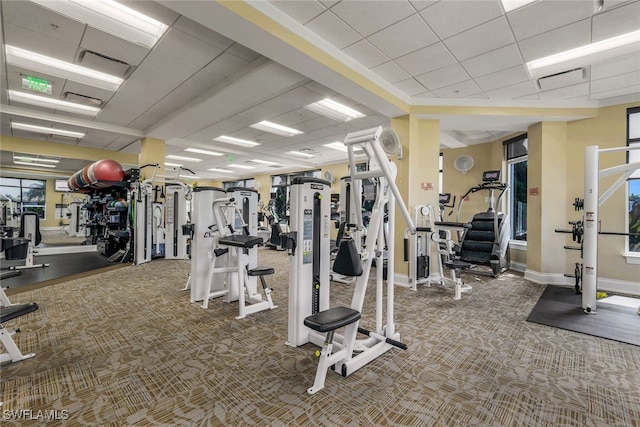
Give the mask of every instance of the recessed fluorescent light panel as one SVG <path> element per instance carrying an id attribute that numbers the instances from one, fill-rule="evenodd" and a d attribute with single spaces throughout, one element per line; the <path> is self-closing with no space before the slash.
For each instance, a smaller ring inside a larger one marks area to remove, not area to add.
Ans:
<path id="1" fill-rule="evenodd" d="M 509 12 L 513 10 L 517 9 L 535 1 L 537 0 L 501 0 L 504 8 L 505 12 Z"/>
<path id="2" fill-rule="evenodd" d="M 320 101 L 305 106 L 304 108 L 335 120 L 345 122 L 358 118 L 365 117 L 365 115 L 356 110 L 327 98 Z"/>
<path id="3" fill-rule="evenodd" d="M 323 144 L 324 147 L 330 148 L 335 150 L 344 152 L 348 152 L 348 149 L 346 145 L 345 145 L 341 142 L 334 142 L 327 144 Z M 355 152 L 360 151 L 362 151 L 362 148 L 358 146 L 354 146 L 354 150 Z"/>
<path id="4" fill-rule="evenodd" d="M 101 110 L 98 108 L 47 97 L 11 90 L 7 90 L 10 102 L 15 102 L 38 106 L 73 113 L 91 116 L 95 116 Z"/>
<path id="5" fill-rule="evenodd" d="M 224 173 L 233 173 L 233 171 L 225 169 L 219 168 L 209 168 L 208 171 Z"/>
<path id="6" fill-rule="evenodd" d="M 313 158 L 314 156 L 314 155 L 298 151 L 288 151 L 287 154 L 293 155 L 298 157 L 307 158 Z"/>
<path id="7" fill-rule="evenodd" d="M 85 133 L 71 131 L 60 129 L 46 127 L 14 122 L 10 124 L 13 129 L 22 130 L 28 131 L 36 133 L 56 135 L 64 136 L 74 138 L 81 138 L 85 136 Z"/>
<path id="8" fill-rule="evenodd" d="M 205 150 L 194 148 L 188 148 L 184 151 L 195 153 L 208 155 L 213 156 L 221 156 L 225 155 L 223 153 Z"/>
<path id="9" fill-rule="evenodd" d="M 253 162 L 269 166 L 273 166 L 278 165 L 278 163 L 264 160 L 258 159 L 253 159 L 252 162 Z"/>
<path id="10" fill-rule="evenodd" d="M 214 138 L 215 141 L 246 147 L 252 147 L 260 145 L 261 144 L 256 142 L 228 136 L 223 135 L 218 137 Z"/>
<path id="11" fill-rule="evenodd" d="M 110 91 L 116 91 L 120 85 L 124 82 L 124 79 L 74 64 L 22 49 L 13 46 L 5 45 L 6 57 L 6 62 L 11 65 L 28 69 L 34 71 L 51 75 Z"/>
<path id="12" fill-rule="evenodd" d="M 237 164 L 230 164 L 226 166 L 232 168 L 249 170 L 250 169 L 254 169 L 254 167 L 250 166 L 243 165 Z"/>
<path id="13" fill-rule="evenodd" d="M 181 167 L 184 165 L 180 164 L 167 162 L 164 163 L 165 166 L 176 167 Z"/>
<path id="14" fill-rule="evenodd" d="M 54 168 L 57 166 L 54 164 L 47 164 L 31 162 L 26 162 L 18 161 L 14 160 L 13 164 L 15 164 L 38 167 Z"/>
<path id="15" fill-rule="evenodd" d="M 32 162 L 51 163 L 59 163 L 60 159 L 44 158 L 34 157 L 30 156 L 20 155 L 15 155 L 15 153 L 13 157 L 15 162 L 15 160 L 26 162 Z"/>
<path id="16" fill-rule="evenodd" d="M 168 159 L 179 160 L 187 162 L 201 162 L 202 160 L 203 159 L 191 158 L 193 157 L 188 157 L 173 155 L 168 155 L 164 158 Z"/>
<path id="17" fill-rule="evenodd" d="M 169 27 L 165 24 L 149 17 L 112 0 L 94 0 L 86 1 L 58 0 L 54 1 L 46 0 L 30 0 L 35 3 L 61 14 L 82 22 L 116 36 L 149 48 L 153 47 Z"/>
<path id="18" fill-rule="evenodd" d="M 281 125 L 272 122 L 266 121 L 262 121 L 252 125 L 250 127 L 282 136 L 290 137 L 296 135 L 303 134 L 303 132 L 298 130 Z"/>
<path id="19" fill-rule="evenodd" d="M 638 45 L 640 42 L 640 29 L 633 32 L 589 44 L 552 55 L 531 61 L 526 64 L 529 71 L 532 76 L 544 76 L 559 72 L 566 71 L 597 63 L 620 56 L 638 52 Z"/>

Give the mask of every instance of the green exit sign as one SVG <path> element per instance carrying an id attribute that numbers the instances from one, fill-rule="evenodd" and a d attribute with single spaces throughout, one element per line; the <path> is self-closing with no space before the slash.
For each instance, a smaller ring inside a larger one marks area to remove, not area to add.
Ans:
<path id="1" fill-rule="evenodd" d="M 49 81 L 35 77 L 23 75 L 22 78 L 22 88 L 51 95 L 52 93 L 52 85 Z"/>

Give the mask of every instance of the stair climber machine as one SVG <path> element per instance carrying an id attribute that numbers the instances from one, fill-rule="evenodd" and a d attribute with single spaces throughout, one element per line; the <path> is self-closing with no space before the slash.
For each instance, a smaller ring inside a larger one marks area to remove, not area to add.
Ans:
<path id="1" fill-rule="evenodd" d="M 489 195 L 487 198 L 488 208 L 486 212 L 481 212 L 474 215 L 470 222 L 471 228 L 465 228 L 459 239 L 460 247 L 458 254 L 459 260 L 477 266 L 486 266 L 491 268 L 489 274 L 496 277 L 509 268 L 509 250 L 510 230 L 508 213 L 496 212 L 509 188 L 508 184 L 500 182 L 500 170 L 483 171 L 482 183 L 471 188 L 461 197 L 457 213 L 457 221 L 460 222 L 460 213 L 465 200 L 470 194 L 487 191 Z M 485 273 L 483 270 L 473 270 L 477 273 Z"/>
<path id="2" fill-rule="evenodd" d="M 352 183 L 372 178 L 378 187 L 365 240 L 359 254 L 353 239 L 343 237 L 332 269 L 342 275 L 356 277 L 351 305 L 329 308 L 330 196 L 330 183 L 321 179 L 301 177 L 293 180 L 291 188 L 291 232 L 283 235 L 283 243 L 290 253 L 289 292 L 288 345 L 295 347 L 311 342 L 322 348 L 313 386 L 306 391 L 311 395 L 324 388 L 327 371 L 332 368 L 345 378 L 391 349 L 397 348 L 406 349 L 395 329 L 394 316 L 394 255 L 393 244 L 388 247 L 388 279 L 385 287 L 382 268 L 377 268 L 375 275 L 375 330 L 369 331 L 359 326 L 367 287 L 374 258 L 381 267 L 385 242 L 383 230 L 386 204 L 390 224 L 394 224 L 395 206 L 396 199 L 411 233 L 415 234 L 415 227 L 395 184 L 396 168 L 389 160 L 386 153 L 396 152 L 399 142 L 395 132 L 380 127 L 348 134 L 343 142 L 348 148 Z M 359 147 L 368 157 L 369 171 L 358 172 L 355 163 L 355 151 Z M 361 212 L 361 185 L 354 185 L 352 195 L 356 212 Z M 361 215 L 356 215 L 356 228 L 363 231 L 364 227 Z M 393 241 L 394 227 L 389 228 L 389 241 Z M 335 334 L 336 330 L 346 327 L 344 335 Z M 358 333 L 366 335 L 367 339 L 357 340 Z"/>

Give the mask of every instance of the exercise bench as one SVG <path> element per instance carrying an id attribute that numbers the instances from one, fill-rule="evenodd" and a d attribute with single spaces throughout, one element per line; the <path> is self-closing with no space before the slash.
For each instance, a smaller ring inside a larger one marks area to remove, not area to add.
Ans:
<path id="1" fill-rule="evenodd" d="M 13 335 L 20 332 L 20 329 L 10 330 L 5 327 L 4 323 L 32 312 L 38 310 L 38 304 L 31 302 L 33 303 L 15 304 L 3 307 L 0 307 L 0 341 L 7 352 L 0 355 L 0 363 L 12 362 L 16 362 L 34 357 L 36 353 L 31 353 L 23 355 L 13 340 Z"/>

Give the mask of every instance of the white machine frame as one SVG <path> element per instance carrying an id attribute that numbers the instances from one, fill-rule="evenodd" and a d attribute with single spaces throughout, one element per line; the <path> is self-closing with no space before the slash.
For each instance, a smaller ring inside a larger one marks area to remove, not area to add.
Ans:
<path id="1" fill-rule="evenodd" d="M 395 183 L 396 169 L 383 150 L 380 140 L 383 129 L 380 127 L 348 134 L 344 141 L 349 153 L 350 173 L 352 181 L 377 178 L 378 190 L 361 255 L 363 274 L 357 277 L 350 309 L 361 313 L 373 261 L 376 260 L 376 314 L 375 331 L 367 331 L 359 327 L 359 320 L 347 324 L 344 335 L 335 335 L 337 351 L 333 352 L 333 343 L 315 330 L 309 330 L 308 341 L 322 347 L 321 354 L 313 386 L 307 390 L 309 394 L 313 394 L 324 388 L 325 381 L 328 369 L 335 365 L 335 371 L 346 377 L 393 348 L 405 346 L 399 341 L 400 335 L 395 329 L 394 314 L 394 244 L 389 245 L 387 270 L 386 303 L 385 307 L 385 292 L 383 278 L 383 253 L 385 246 L 384 229 L 384 208 L 387 204 L 390 228 L 388 237 L 390 242 L 394 241 L 395 202 L 396 200 L 411 234 L 415 234 L 415 226 L 405 205 Z M 369 161 L 369 171 L 357 172 L 355 161 L 355 145 L 361 147 Z M 361 212 L 361 201 L 360 186 L 355 185 L 353 195 L 357 212 Z M 357 229 L 364 230 L 361 215 L 356 215 Z M 363 340 L 356 340 L 358 332 L 365 333 L 370 337 Z M 290 297 L 290 305 L 297 304 L 296 300 Z M 328 334 L 334 339 L 333 331 Z"/>
<path id="2" fill-rule="evenodd" d="M 416 291 L 419 284 L 424 284 L 429 285 L 434 278 L 429 265 L 431 257 L 431 237 L 434 215 L 433 207 L 429 205 L 419 205 L 414 208 L 414 216 L 413 221 L 416 227 L 416 232 L 414 235 L 407 232 L 405 237 L 408 241 L 408 267 L 409 289 Z M 426 256 L 427 269 L 428 269 L 426 276 L 422 277 L 418 277 L 418 256 Z"/>
<path id="3" fill-rule="evenodd" d="M 583 257 L 582 292 L 582 308 L 586 313 L 595 314 L 597 310 L 597 305 L 596 301 L 598 266 L 597 258 L 598 250 L 599 207 L 620 187 L 627 181 L 634 171 L 640 169 L 640 162 L 628 163 L 599 170 L 599 153 L 626 152 L 640 148 L 631 146 L 601 149 L 596 145 L 586 147 L 585 159 L 584 198 L 584 212 Z M 599 192 L 599 182 L 600 178 L 617 174 L 622 174 L 601 196 Z M 625 233 L 615 233 L 623 235 Z"/>

